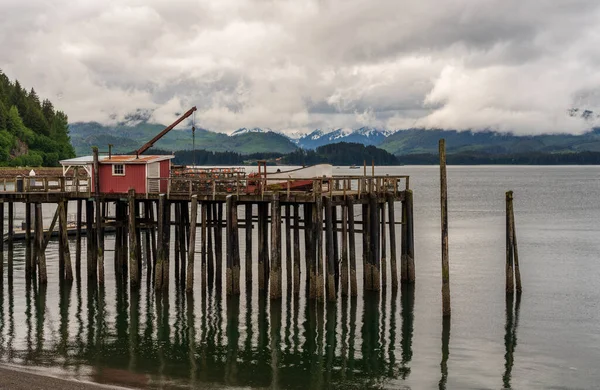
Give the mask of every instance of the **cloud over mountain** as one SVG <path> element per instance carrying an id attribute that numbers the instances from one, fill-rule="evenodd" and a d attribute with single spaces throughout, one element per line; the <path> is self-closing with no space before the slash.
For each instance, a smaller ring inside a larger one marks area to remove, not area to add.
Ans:
<path id="1" fill-rule="evenodd" d="M 57 107 L 66 111 L 72 121 L 116 122 L 139 110 L 150 112 L 155 123 L 168 123 L 192 105 L 197 105 L 196 126 L 228 132 L 245 127 L 269 128 L 284 132 L 307 131 L 317 128 L 359 128 L 365 126 L 390 129 L 416 127 L 501 130 L 522 133 L 563 132 L 580 133 L 595 123 L 566 113 L 573 107 L 599 111 L 600 59 L 595 48 L 599 46 L 600 3 L 593 0 L 464 0 L 401 2 L 394 0 L 347 0 L 267 1 L 245 0 L 202 1 L 114 0 L 75 2 L 68 0 L 7 0 L 0 3 L 3 22 L 0 26 L 0 70 L 28 85 L 34 85 L 41 96 L 57 100 Z"/>

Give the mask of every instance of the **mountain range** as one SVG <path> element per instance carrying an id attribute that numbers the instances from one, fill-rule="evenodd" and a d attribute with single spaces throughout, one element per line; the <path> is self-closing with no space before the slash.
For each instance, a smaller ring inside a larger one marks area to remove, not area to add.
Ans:
<path id="1" fill-rule="evenodd" d="M 445 138 L 448 153 L 474 152 L 488 154 L 525 153 L 529 152 L 562 153 L 589 151 L 600 152 L 600 129 L 595 129 L 580 135 L 562 134 L 523 136 L 486 130 L 482 131 L 466 131 L 431 129 L 409 129 L 392 131 L 370 127 L 362 127 L 357 129 L 342 128 L 325 130 L 318 129 L 302 136 L 280 133 L 269 129 L 253 128 L 242 128 L 228 134 L 214 132 L 204 129 L 196 129 L 195 134 L 195 148 L 218 152 L 229 151 L 244 154 L 273 152 L 282 154 L 289 153 L 299 148 L 313 150 L 321 146 L 342 142 L 356 143 L 368 146 L 376 146 L 398 156 L 410 154 L 437 153 L 439 138 Z M 89 154 L 91 146 L 98 145 L 101 150 L 106 149 L 108 144 L 113 144 L 115 153 L 125 153 L 134 151 L 161 131 L 165 127 L 143 120 L 107 126 L 94 122 L 74 123 L 70 125 L 70 136 L 77 155 Z M 155 144 L 155 148 L 172 151 L 193 149 L 192 129 L 172 130 Z"/>

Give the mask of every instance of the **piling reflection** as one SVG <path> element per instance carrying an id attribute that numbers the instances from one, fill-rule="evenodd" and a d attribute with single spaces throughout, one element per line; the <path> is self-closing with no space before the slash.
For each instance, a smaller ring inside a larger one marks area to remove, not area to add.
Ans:
<path id="1" fill-rule="evenodd" d="M 61 367 L 73 376 L 106 384 L 147 388 L 217 387 L 226 386 L 266 388 L 379 388 L 390 382 L 392 387 L 409 376 L 412 353 L 414 290 L 390 291 L 386 294 L 367 293 L 364 298 L 342 297 L 339 302 L 324 304 L 291 295 L 280 301 L 271 301 L 266 294 L 250 290 L 240 297 L 226 297 L 214 292 L 203 294 L 161 294 L 149 289 L 132 289 L 120 281 L 109 287 L 99 287 L 92 283 L 85 288 L 85 280 L 61 285 L 55 298 L 54 291 L 31 282 L 25 290 L 24 326 L 28 329 L 15 330 L 15 309 L 9 284 L 5 288 L 9 294 L 0 294 L 0 358 L 5 361 L 24 361 L 29 365 Z"/>
<path id="2" fill-rule="evenodd" d="M 519 317 L 521 294 L 516 294 L 516 298 L 513 304 L 513 294 L 506 294 L 506 314 L 505 337 L 505 370 L 502 378 L 503 382 L 503 386 L 506 390 L 511 388 L 511 377 L 514 360 L 514 353 L 517 342 L 517 330 Z"/>

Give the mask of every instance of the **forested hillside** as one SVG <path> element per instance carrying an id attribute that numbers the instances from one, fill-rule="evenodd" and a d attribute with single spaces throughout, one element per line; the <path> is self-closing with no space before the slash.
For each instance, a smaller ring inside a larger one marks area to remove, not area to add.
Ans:
<path id="1" fill-rule="evenodd" d="M 67 115 L 61 111 L 55 110 L 52 103 L 46 98 L 42 102 L 32 87 L 29 92 L 17 81 L 13 82 L 0 70 L 0 166 L 57 166 L 59 160 L 74 157 L 75 153 L 70 141 Z"/>

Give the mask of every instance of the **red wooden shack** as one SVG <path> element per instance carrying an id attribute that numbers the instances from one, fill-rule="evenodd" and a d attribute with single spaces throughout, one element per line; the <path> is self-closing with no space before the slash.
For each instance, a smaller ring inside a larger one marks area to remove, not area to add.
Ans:
<path id="1" fill-rule="evenodd" d="M 132 188 L 138 193 L 165 193 L 168 188 L 168 179 L 170 175 L 172 155 L 144 155 L 138 156 L 130 155 L 99 156 L 99 177 L 101 193 L 126 193 Z M 91 179 L 91 188 L 94 188 L 93 156 L 85 156 L 61 161 L 64 175 L 70 168 L 83 167 Z"/>

